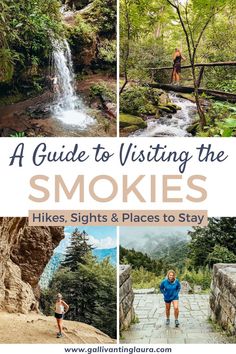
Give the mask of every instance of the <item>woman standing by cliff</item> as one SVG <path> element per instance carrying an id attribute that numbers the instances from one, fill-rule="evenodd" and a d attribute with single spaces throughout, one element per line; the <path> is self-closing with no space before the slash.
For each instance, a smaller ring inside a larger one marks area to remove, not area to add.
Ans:
<path id="1" fill-rule="evenodd" d="M 57 298 L 55 306 L 55 316 L 57 323 L 59 331 L 57 334 L 57 338 L 63 337 L 62 336 L 62 332 L 63 324 L 62 326 L 63 318 L 64 314 L 68 311 L 69 307 L 69 306 L 66 302 L 62 300 L 62 296 L 59 292 L 57 295 Z"/>
<path id="2" fill-rule="evenodd" d="M 174 270 L 169 270 L 166 277 L 162 282 L 160 286 L 160 290 L 161 292 L 164 296 L 165 305 L 166 309 L 166 325 L 170 325 L 170 315 L 171 303 L 173 303 L 174 311 L 175 322 L 175 326 L 178 327 L 179 325 L 178 317 L 179 315 L 179 294 L 181 287 L 179 280 L 176 278 L 176 274 Z"/>

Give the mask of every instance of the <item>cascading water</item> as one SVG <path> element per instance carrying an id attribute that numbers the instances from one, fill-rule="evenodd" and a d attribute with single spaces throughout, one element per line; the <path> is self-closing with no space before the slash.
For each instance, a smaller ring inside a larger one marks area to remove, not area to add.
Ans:
<path id="1" fill-rule="evenodd" d="M 192 124 L 195 118 L 196 112 L 196 107 L 195 103 L 183 98 L 177 97 L 175 93 L 172 92 L 168 94 L 171 101 L 172 102 L 182 108 L 175 113 L 176 114 L 171 114 L 169 118 L 168 115 L 166 115 L 157 119 L 152 119 L 147 121 L 147 128 L 143 129 L 144 130 L 139 130 L 132 134 L 132 136 L 153 137 L 165 136 L 186 137 L 191 136 L 191 134 L 187 132 L 187 128 Z"/>
<path id="2" fill-rule="evenodd" d="M 52 109 L 54 116 L 60 120 L 65 124 L 78 126 L 81 129 L 85 129 L 88 125 L 92 125 L 94 123 L 94 119 L 89 116 L 86 112 L 84 105 L 81 99 L 76 95 L 75 90 L 75 80 L 74 76 L 73 65 L 70 48 L 68 43 L 65 38 L 62 40 L 53 40 L 52 43 L 53 47 L 52 60 L 52 70 L 54 77 L 54 92 L 56 100 L 53 105 Z"/>

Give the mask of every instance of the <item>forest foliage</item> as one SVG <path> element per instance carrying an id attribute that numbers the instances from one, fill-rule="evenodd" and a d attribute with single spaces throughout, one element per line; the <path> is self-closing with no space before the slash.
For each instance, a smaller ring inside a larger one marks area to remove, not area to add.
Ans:
<path id="1" fill-rule="evenodd" d="M 172 55 L 176 47 L 180 49 L 187 58 L 186 64 L 190 63 L 185 35 L 175 10 L 167 0 L 153 1 L 141 0 L 143 1 L 127 0 L 121 0 L 120 33 L 121 31 L 121 74 L 123 76 L 126 64 L 130 79 L 150 79 L 148 68 L 153 67 L 172 66 Z M 201 37 L 196 57 L 196 62 L 208 62 L 229 61 L 235 59 L 236 43 L 236 31 L 235 27 L 236 19 L 236 6 L 235 1 L 229 0 L 221 0 L 213 1 L 188 0 L 189 31 L 191 32 L 193 42 L 196 42 L 199 37 L 199 33 L 209 17 L 210 19 L 203 36 Z M 213 87 L 214 83 L 222 87 L 222 80 L 226 82 L 229 86 L 234 79 L 235 69 L 221 68 L 208 69 L 208 71 L 205 75 L 205 84 L 210 87 Z M 185 81 L 191 80 L 191 74 L 189 70 L 182 76 Z M 180 9 L 184 8 L 185 2 L 173 1 L 173 3 L 180 3 Z M 170 73 L 164 73 L 164 80 L 170 80 Z M 128 49 L 128 61 L 126 57 Z M 161 80 L 161 77 L 156 78 Z"/>
<path id="2" fill-rule="evenodd" d="M 24 68 L 29 67 L 32 71 L 38 66 L 40 61 L 46 60 L 49 56 L 51 47 L 50 36 L 50 32 L 57 34 L 61 33 L 62 29 L 62 24 L 60 20 L 60 14 L 59 10 L 60 2 L 57 0 L 23 0 L 19 2 L 15 2 L 8 0 L 1 0 L 0 3 L 0 53 L 0 81 L 10 81 L 16 68 L 19 71 Z"/>
<path id="3" fill-rule="evenodd" d="M 107 258 L 100 262 L 92 254 L 92 247 L 88 242 L 88 235 L 84 232 L 79 232 L 76 228 L 71 237 L 71 243 L 67 249 L 65 259 L 58 270 L 54 275 L 49 285 L 49 288 L 42 291 L 40 301 L 41 308 L 44 314 L 49 315 L 54 315 L 56 294 L 60 291 L 70 308 L 64 319 L 83 322 L 98 328 L 113 338 L 116 338 L 116 269 L 111 264 Z"/>
<path id="4" fill-rule="evenodd" d="M 199 128 L 197 132 L 198 136 L 235 136 L 236 117 L 225 105 L 224 116 L 215 109 L 214 101 L 209 104 L 209 109 L 205 109 L 202 104 L 203 100 L 198 93 L 200 68 L 195 68 L 194 63 L 205 63 L 235 61 L 236 41 L 236 3 L 232 0 L 217 0 L 213 2 L 209 0 L 169 0 L 151 1 L 121 0 L 120 32 L 121 36 L 120 42 L 121 48 L 120 68 L 121 76 L 121 98 L 128 82 L 135 83 L 139 85 L 147 84 L 153 81 L 160 84 L 171 83 L 171 70 L 154 71 L 149 68 L 171 67 L 173 63 L 173 53 L 175 48 L 179 48 L 187 59 L 185 64 L 190 65 L 190 69 L 182 69 L 182 86 L 193 86 L 198 117 Z M 236 66 L 228 66 L 216 67 L 206 67 L 201 82 L 201 87 L 236 93 Z"/>
<path id="5" fill-rule="evenodd" d="M 56 37 L 64 38 L 67 37 L 72 47 L 72 54 L 76 55 L 86 49 L 89 55 L 94 55 L 97 67 L 101 67 L 101 69 L 114 68 L 116 60 L 116 0 L 93 0 L 91 11 L 87 10 L 82 14 L 76 11 L 75 15 L 77 18 L 73 25 L 65 25 L 61 11 L 61 5 L 66 1 L 54 0 L 23 0 L 15 2 L 10 0 L 0 0 L 0 84 L 7 86 L 12 89 L 19 87 L 23 90 L 25 85 L 32 85 L 39 88 L 43 84 L 43 78 L 49 74 L 49 69 L 52 50 L 53 50 L 52 39 Z M 83 2 L 82 7 L 91 2 Z M 70 1 L 71 5 L 76 2 Z"/>
<path id="6" fill-rule="evenodd" d="M 177 273 L 180 280 L 188 281 L 192 288 L 196 285 L 200 285 L 203 290 L 209 289 L 211 280 L 211 273 L 213 265 L 217 263 L 236 263 L 236 218 L 210 218 L 207 227 L 195 227 L 187 233 L 191 240 L 186 239 L 179 242 L 173 242 L 172 238 L 166 237 L 166 240 L 158 244 L 158 251 L 145 253 L 132 249 L 120 248 L 120 263 L 132 264 L 132 275 L 133 283 L 135 288 L 147 288 L 151 287 L 158 288 L 161 281 L 165 276 L 169 269 L 174 269 Z"/>

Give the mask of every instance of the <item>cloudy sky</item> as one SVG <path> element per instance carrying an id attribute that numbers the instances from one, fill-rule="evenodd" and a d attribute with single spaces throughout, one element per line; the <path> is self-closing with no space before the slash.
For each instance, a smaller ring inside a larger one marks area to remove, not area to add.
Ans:
<path id="1" fill-rule="evenodd" d="M 189 230 L 191 230 L 191 227 L 135 227 L 120 227 L 120 244 L 125 247 L 130 247 L 130 246 L 138 249 L 142 248 L 146 242 L 147 238 L 152 239 L 156 239 L 160 238 L 164 236 L 169 237 L 167 236 L 173 235 L 182 237 L 186 235 Z"/>
<path id="2" fill-rule="evenodd" d="M 95 248 L 100 249 L 107 249 L 116 247 L 116 229 L 115 227 L 89 226 L 79 226 L 75 227 L 66 227 L 64 228 L 65 238 L 66 239 L 62 240 L 58 248 L 57 247 L 57 252 L 66 248 L 69 242 L 69 237 L 72 232 L 77 228 L 80 232 L 85 231 L 89 236 L 89 240 L 90 242 Z"/>

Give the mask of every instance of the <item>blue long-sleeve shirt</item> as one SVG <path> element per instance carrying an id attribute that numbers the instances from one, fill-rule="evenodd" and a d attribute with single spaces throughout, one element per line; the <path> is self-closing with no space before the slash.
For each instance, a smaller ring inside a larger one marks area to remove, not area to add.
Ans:
<path id="1" fill-rule="evenodd" d="M 170 282 L 168 279 L 164 279 L 161 283 L 160 288 L 161 293 L 164 295 L 164 301 L 166 302 L 170 302 L 174 300 L 178 300 L 179 298 L 179 292 L 181 288 L 181 286 L 179 280 L 177 279 L 176 278 L 174 282 Z"/>

